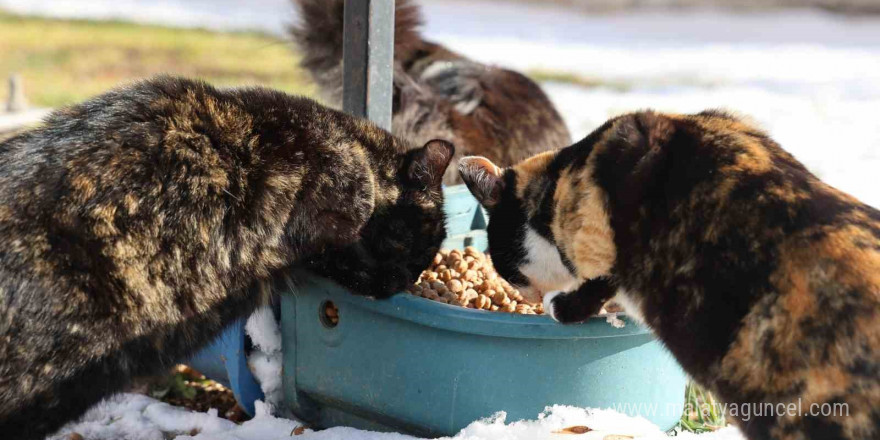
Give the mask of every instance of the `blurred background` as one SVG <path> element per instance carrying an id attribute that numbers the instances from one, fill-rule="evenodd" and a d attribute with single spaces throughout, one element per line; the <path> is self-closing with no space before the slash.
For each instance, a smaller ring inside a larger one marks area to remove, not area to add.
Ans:
<path id="1" fill-rule="evenodd" d="M 721 107 L 750 115 L 823 179 L 873 205 L 880 206 L 880 190 L 873 175 L 880 167 L 880 12 L 879 0 L 422 0 L 427 36 L 476 60 L 514 68 L 539 80 L 563 115 L 575 138 L 580 138 L 609 117 L 622 112 L 649 107 L 676 112 L 692 112 L 711 107 Z M 3 106 L 29 110 L 0 116 L 0 130 L 19 119 L 39 117 L 41 111 L 74 102 L 129 80 L 167 71 L 201 77 L 220 85 L 261 84 L 311 96 L 317 91 L 297 65 L 299 59 L 284 29 L 297 18 L 289 0 L 0 0 L 0 76 L 16 75 L 24 95 Z M 8 87 L 1 87 L 0 102 L 10 101 Z"/>

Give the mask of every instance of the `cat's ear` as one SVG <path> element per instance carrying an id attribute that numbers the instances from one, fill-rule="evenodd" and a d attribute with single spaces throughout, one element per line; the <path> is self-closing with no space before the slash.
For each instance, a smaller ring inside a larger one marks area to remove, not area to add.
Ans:
<path id="1" fill-rule="evenodd" d="M 442 140 L 435 139 L 427 142 L 422 148 L 414 150 L 410 158 L 410 162 L 407 168 L 407 175 L 409 179 L 422 185 L 427 187 L 434 188 L 438 187 L 442 184 L 443 176 L 455 152 L 454 146 L 449 142 Z"/>
<path id="2" fill-rule="evenodd" d="M 466 184 L 468 188 L 481 205 L 488 208 L 494 206 L 500 199 L 504 186 L 504 182 L 502 178 L 503 170 L 486 158 L 478 156 L 463 157 L 459 162 L 459 172 L 463 180 Z"/>

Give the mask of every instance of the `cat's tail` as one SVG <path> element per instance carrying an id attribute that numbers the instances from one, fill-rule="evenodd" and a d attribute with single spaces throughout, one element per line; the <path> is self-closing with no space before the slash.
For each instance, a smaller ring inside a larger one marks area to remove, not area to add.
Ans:
<path id="1" fill-rule="evenodd" d="M 300 51 L 302 58 L 300 65 L 308 71 L 313 79 L 319 86 L 322 94 L 329 104 L 339 106 L 342 100 L 343 17 L 345 0 L 292 0 L 298 11 L 297 22 L 289 27 L 289 32 Z M 423 41 L 419 31 L 422 21 L 420 8 L 411 0 L 396 0 L 395 5 L 394 59 L 396 63 L 406 64 L 406 60 L 413 56 Z"/>

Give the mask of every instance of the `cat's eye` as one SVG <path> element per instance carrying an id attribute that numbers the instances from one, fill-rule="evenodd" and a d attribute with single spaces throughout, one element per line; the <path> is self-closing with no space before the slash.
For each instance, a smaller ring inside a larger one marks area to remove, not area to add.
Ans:
<path id="1" fill-rule="evenodd" d="M 333 328 L 337 326 L 339 322 L 339 313 L 338 309 L 335 304 L 331 301 L 325 301 L 321 303 L 318 311 L 321 324 L 328 328 Z"/>

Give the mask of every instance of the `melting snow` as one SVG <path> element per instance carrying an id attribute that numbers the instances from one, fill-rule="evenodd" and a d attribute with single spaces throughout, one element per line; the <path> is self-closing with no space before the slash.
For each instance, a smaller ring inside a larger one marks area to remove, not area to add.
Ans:
<path id="1" fill-rule="evenodd" d="M 256 401 L 256 416 L 240 425 L 218 417 L 216 410 L 200 413 L 172 406 L 142 395 L 120 393 L 93 408 L 79 421 L 66 426 L 48 440 L 66 440 L 71 433 L 77 432 L 87 440 L 163 440 L 170 437 L 179 440 L 260 440 L 290 439 L 300 422 L 273 417 L 267 405 Z M 576 438 L 586 440 L 601 440 L 612 434 L 631 436 L 640 440 L 658 440 L 671 438 L 645 419 L 631 417 L 609 410 L 583 409 L 565 406 L 552 406 L 533 420 L 507 422 L 504 412 L 493 417 L 473 423 L 451 438 L 458 440 L 540 440 L 561 438 L 553 432 L 574 426 L 586 426 L 594 430 Z M 320 431 L 304 430 L 302 434 L 293 437 L 305 440 L 420 440 L 415 437 L 394 433 L 379 433 L 340 427 Z M 714 433 L 698 435 L 686 433 L 678 435 L 675 439 L 718 440 L 744 440 L 736 428 L 726 428 Z"/>
<path id="2" fill-rule="evenodd" d="M 269 412 L 272 413 L 283 404 L 282 377 L 282 348 L 280 328 L 274 316 L 271 306 L 262 306 L 251 315 L 246 324 L 245 329 L 257 349 L 248 356 L 248 366 L 260 384 L 265 397 Z"/>

